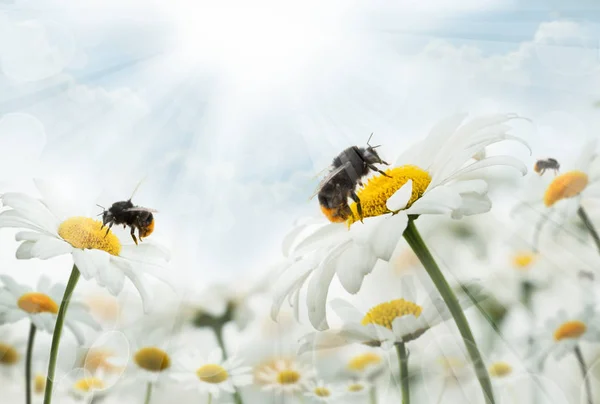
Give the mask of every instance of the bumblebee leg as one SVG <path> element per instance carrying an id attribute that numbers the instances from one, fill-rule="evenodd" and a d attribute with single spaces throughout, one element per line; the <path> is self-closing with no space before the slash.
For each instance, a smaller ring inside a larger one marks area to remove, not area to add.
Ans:
<path id="1" fill-rule="evenodd" d="M 136 245 L 138 245 L 138 241 L 135 235 L 135 227 L 132 226 L 131 229 L 131 233 L 130 231 L 131 236 L 134 241 Z"/>
<path id="2" fill-rule="evenodd" d="M 389 178 L 391 178 L 391 176 L 390 176 L 383 171 L 378 168 L 375 166 L 371 164 L 367 166 L 372 170 L 377 172 Z"/>
<path id="3" fill-rule="evenodd" d="M 107 230 L 105 234 L 105 238 L 108 235 L 113 225 L 113 222 L 112 222 L 108 225 Z"/>
<path id="4" fill-rule="evenodd" d="M 352 192 L 350 195 L 351 199 L 356 202 L 357 210 L 358 215 L 361 222 L 363 222 L 363 215 L 361 203 L 359 198 L 357 194 L 353 191 Z"/>

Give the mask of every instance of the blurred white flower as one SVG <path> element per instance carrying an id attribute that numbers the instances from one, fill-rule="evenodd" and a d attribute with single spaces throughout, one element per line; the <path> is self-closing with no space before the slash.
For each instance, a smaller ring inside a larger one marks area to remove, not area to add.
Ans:
<path id="1" fill-rule="evenodd" d="M 313 368 L 307 365 L 302 364 L 294 360 L 288 360 L 282 359 L 274 361 L 272 364 L 257 369 L 256 379 L 265 391 L 272 391 L 278 394 L 291 394 L 304 392 L 309 384 L 314 379 L 315 373 Z"/>
<path id="2" fill-rule="evenodd" d="M 59 306 L 64 294 L 66 285 L 58 283 L 53 285 L 47 276 L 41 276 L 35 290 L 25 285 L 19 284 L 8 275 L 0 275 L 4 288 L 0 289 L 0 313 L 3 317 L 5 322 L 12 323 L 28 318 L 37 329 L 51 334 L 53 333 Z M 81 323 L 99 331 L 100 327 L 91 316 L 86 305 L 74 299 L 70 303 L 68 314 L 65 319 L 65 325 L 75 336 L 79 344 L 83 344 L 85 340 L 84 332 L 79 328 Z"/>
<path id="3" fill-rule="evenodd" d="M 358 379 L 371 381 L 378 376 L 382 374 L 385 369 L 386 361 L 385 361 L 381 351 L 377 348 L 370 349 L 362 346 L 360 351 L 355 351 L 352 356 L 348 358 L 345 370 L 351 377 Z"/>
<path id="4" fill-rule="evenodd" d="M 178 348 L 173 348 L 173 344 L 170 337 L 162 330 L 150 331 L 152 330 L 139 330 L 129 338 L 131 358 L 126 375 L 130 379 L 128 381 L 137 383 L 141 380 L 147 383 L 153 383 L 166 380 L 170 375 L 173 369 L 173 361 L 171 356 L 168 351 L 174 351 Z"/>
<path id="5" fill-rule="evenodd" d="M 463 125 L 465 115 L 459 115 L 443 120 L 434 127 L 427 138 L 411 147 L 396 160 L 396 167 L 386 170 L 386 175 L 372 176 L 357 193 L 361 201 L 364 223 L 353 221 L 357 215 L 356 204 L 351 205 L 354 215 L 346 224 L 332 223 L 319 225 L 305 224 L 294 230 L 285 242 L 285 248 L 291 252 L 290 265 L 280 276 L 276 284 L 272 315 L 274 319 L 287 296 L 295 307 L 299 304 L 299 291 L 308 281 L 307 302 L 309 319 L 314 327 L 321 330 L 328 328 L 325 306 L 329 287 L 335 275 L 349 294 L 358 292 L 366 275 L 370 273 L 378 260 L 389 261 L 407 225 L 409 215 L 449 214 L 456 219 L 489 211 L 491 204 L 487 196 L 487 183 L 478 172 L 482 168 L 503 165 L 513 167 L 525 174 L 527 170 L 522 162 L 510 156 L 488 156 L 478 161 L 473 160 L 472 156 L 487 146 L 506 140 L 516 140 L 526 145 L 524 141 L 507 133 L 511 129 L 505 122 L 519 117 L 508 114 L 477 118 Z"/>
<path id="6" fill-rule="evenodd" d="M 75 264 L 85 279 L 94 278 L 100 286 L 106 287 L 114 296 L 122 291 L 126 277 L 130 280 L 140 294 L 147 310 L 151 299 L 145 278 L 153 270 L 165 266 L 168 256 L 164 249 L 158 245 L 146 243 L 142 245 L 125 244 L 112 231 L 102 228 L 102 222 L 85 216 L 77 216 L 78 208 L 69 206 L 67 202 L 58 200 L 53 187 L 39 180 L 35 183 L 44 199 L 39 199 L 20 193 L 4 193 L 0 199 L 5 207 L 12 208 L 0 213 L 0 228 L 7 227 L 28 229 L 16 234 L 16 240 L 22 242 L 16 253 L 18 259 L 29 259 L 33 258 L 46 259 L 65 254 L 71 254 Z"/>
<path id="7" fill-rule="evenodd" d="M 25 346 L 27 342 L 25 338 L 14 332 L 14 327 L 4 325 L 0 327 L 0 374 L 6 378 L 9 378 L 14 375 L 17 370 L 20 370 L 20 366 L 21 360 L 24 355 Z"/>
<path id="8" fill-rule="evenodd" d="M 340 399 L 346 392 L 338 386 L 331 383 L 327 383 L 321 380 L 309 382 L 306 387 L 306 391 L 304 395 L 312 399 L 313 401 L 325 403 L 331 402 Z"/>
<path id="9" fill-rule="evenodd" d="M 181 387 L 185 389 L 196 389 L 198 392 L 211 394 L 214 398 L 218 398 L 221 392 L 228 394 L 234 394 L 235 388 L 251 384 L 253 380 L 250 367 L 243 366 L 240 358 L 234 356 L 224 361 L 222 349 L 217 348 L 212 350 L 206 358 L 198 351 L 188 349 L 183 350 L 175 355 L 175 365 L 171 377 L 178 382 Z"/>

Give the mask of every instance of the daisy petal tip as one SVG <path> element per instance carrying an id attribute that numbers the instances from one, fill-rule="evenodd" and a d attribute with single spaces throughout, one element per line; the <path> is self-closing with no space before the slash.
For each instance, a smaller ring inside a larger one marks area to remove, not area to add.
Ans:
<path id="1" fill-rule="evenodd" d="M 397 211 L 405 208 L 411 197 L 412 193 L 413 184 L 412 180 L 409 180 L 386 201 L 386 207 L 391 211 Z"/>

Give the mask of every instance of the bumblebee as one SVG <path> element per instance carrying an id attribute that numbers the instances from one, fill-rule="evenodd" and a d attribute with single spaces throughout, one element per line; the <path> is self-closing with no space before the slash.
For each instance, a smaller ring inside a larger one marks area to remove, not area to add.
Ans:
<path id="1" fill-rule="evenodd" d="M 344 222 L 353 215 L 348 202 L 349 197 L 356 203 L 357 212 L 361 221 L 363 217 L 360 200 L 355 191 L 357 185 L 363 185 L 361 180 L 373 170 L 383 175 L 389 176 L 374 165 L 379 164 L 390 165 L 381 159 L 376 150 L 380 145 L 370 146 L 371 134 L 366 147 L 353 146 L 346 149 L 334 158 L 328 174 L 320 183 L 317 189 L 311 198 L 317 194 L 322 213 L 331 221 L 339 223 Z"/>
<path id="2" fill-rule="evenodd" d="M 128 200 L 115 202 L 107 209 L 99 205 L 103 210 L 102 214 L 103 223 L 101 228 L 108 225 L 105 238 L 114 224 L 122 225 L 125 229 L 128 225 L 131 229 L 130 235 L 137 246 L 138 240 L 135 234 L 135 230 L 138 230 L 139 241 L 148 236 L 153 232 L 155 223 L 153 213 L 157 212 L 156 210 L 134 205 L 132 201 L 133 194 Z"/>
<path id="3" fill-rule="evenodd" d="M 541 159 L 537 161 L 534 165 L 534 171 L 540 175 L 541 177 L 545 172 L 545 171 L 550 169 L 555 171 L 555 175 L 559 170 L 560 169 L 560 165 L 556 159 L 552 158 L 548 158 L 546 159 Z"/>

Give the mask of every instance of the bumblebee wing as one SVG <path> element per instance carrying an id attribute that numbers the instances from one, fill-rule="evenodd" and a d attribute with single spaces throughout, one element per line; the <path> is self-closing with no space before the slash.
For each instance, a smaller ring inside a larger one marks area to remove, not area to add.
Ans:
<path id="1" fill-rule="evenodd" d="M 341 166 L 331 171 L 319 184 L 317 188 L 314 192 L 309 199 L 309 200 L 315 197 L 328 182 L 337 175 L 344 170 L 350 166 L 351 162 L 348 161 Z"/>
<path id="2" fill-rule="evenodd" d="M 159 211 L 155 209 L 154 209 L 137 206 L 136 207 L 130 208 L 123 210 L 126 212 L 133 212 L 137 211 L 144 212 L 156 213 Z"/>

